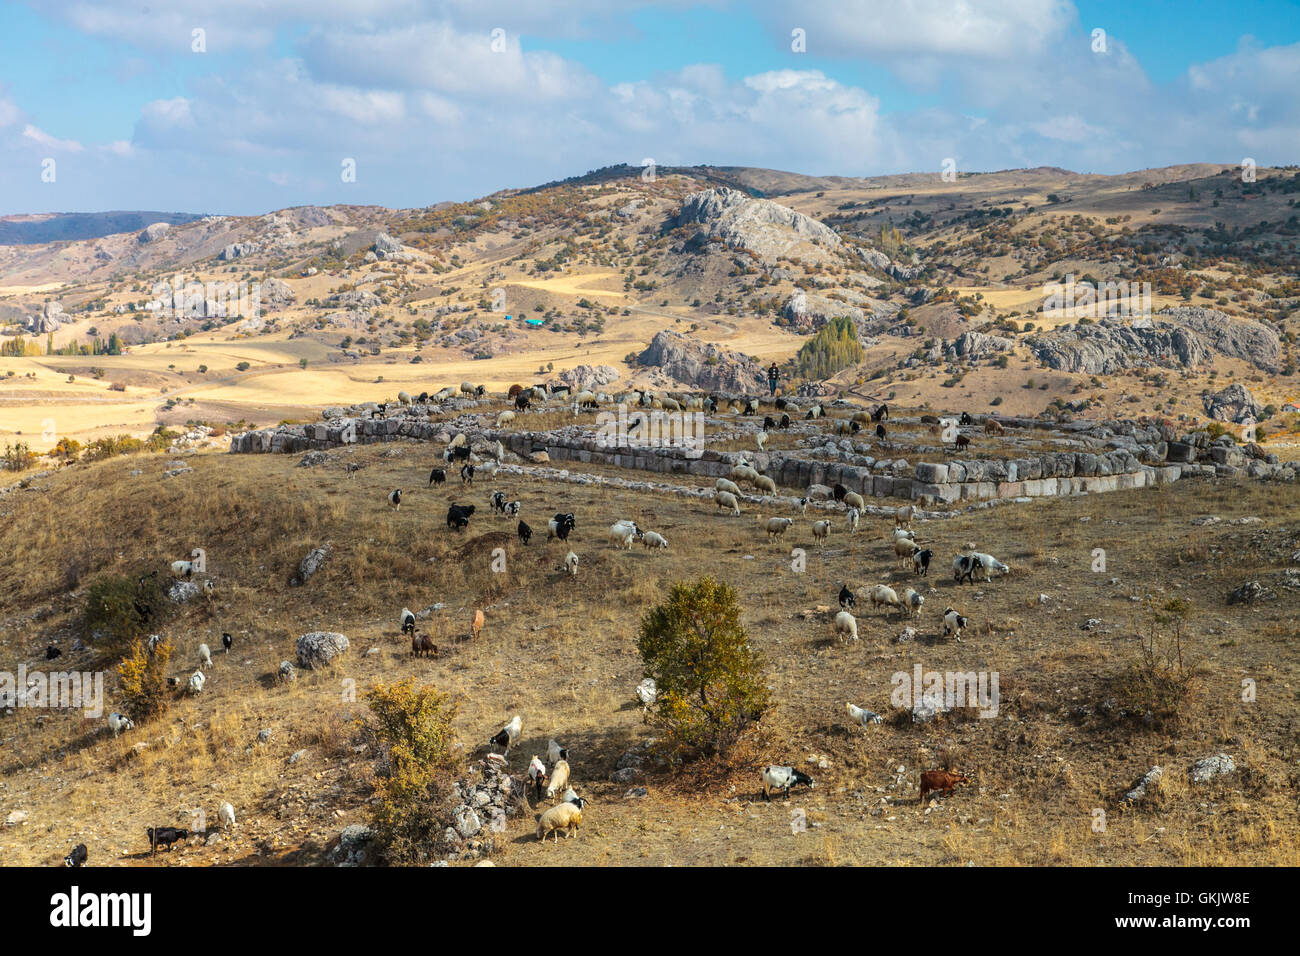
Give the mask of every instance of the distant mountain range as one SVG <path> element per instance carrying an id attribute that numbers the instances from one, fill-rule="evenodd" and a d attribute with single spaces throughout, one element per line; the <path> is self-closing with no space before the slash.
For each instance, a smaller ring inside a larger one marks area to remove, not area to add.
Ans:
<path id="1" fill-rule="evenodd" d="M 97 213 L 58 213 L 0 216 L 0 245 L 31 245 L 66 240 L 94 239 L 109 235 L 140 230 L 153 223 L 160 222 L 176 225 L 190 222 L 201 218 L 201 214 L 141 211 L 109 211 Z"/>

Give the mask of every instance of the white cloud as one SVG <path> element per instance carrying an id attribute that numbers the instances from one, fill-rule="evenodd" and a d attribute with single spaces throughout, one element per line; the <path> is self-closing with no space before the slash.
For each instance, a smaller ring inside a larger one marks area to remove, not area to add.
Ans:
<path id="1" fill-rule="evenodd" d="M 84 148 L 79 141 L 67 139 L 59 139 L 50 135 L 32 124 L 26 124 L 21 137 L 28 141 L 49 150 L 73 152 L 82 152 Z"/>

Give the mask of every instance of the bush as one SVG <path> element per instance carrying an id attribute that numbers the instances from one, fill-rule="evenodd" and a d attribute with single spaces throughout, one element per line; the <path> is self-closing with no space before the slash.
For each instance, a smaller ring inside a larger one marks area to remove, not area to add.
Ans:
<path id="1" fill-rule="evenodd" d="M 750 647 L 740 616 L 736 592 L 728 585 L 707 576 L 693 584 L 679 582 L 672 587 L 666 602 L 647 613 L 642 619 L 638 646 L 644 664 L 644 675 L 654 679 L 658 696 L 646 719 L 662 731 L 666 748 L 680 758 L 726 753 L 761 716 L 769 706 L 769 693 L 763 680 L 761 656 Z"/>
<path id="2" fill-rule="evenodd" d="M 64 437 L 59 440 L 51 454 L 57 457 L 74 458 L 78 455 L 82 447 L 80 443 L 74 439 Z"/>
<path id="3" fill-rule="evenodd" d="M 1148 600 L 1145 633 L 1138 636 L 1138 660 L 1130 664 L 1120 681 L 1120 688 L 1130 712 L 1159 729 L 1176 729 L 1186 717 L 1186 706 L 1193 697 L 1196 687 L 1195 669 L 1184 659 L 1183 627 L 1190 613 L 1190 606 L 1180 599 L 1173 599 L 1158 607 Z"/>
<path id="4" fill-rule="evenodd" d="M 116 657 L 122 657 L 129 653 L 134 642 L 141 640 L 160 622 L 169 604 L 165 591 L 165 580 L 159 575 L 112 575 L 101 578 L 92 584 L 85 595 L 84 620 L 87 641 Z M 137 609 L 137 604 L 148 609 L 151 615 L 146 619 Z"/>
<path id="5" fill-rule="evenodd" d="M 173 645 L 168 641 L 160 641 L 151 656 L 144 641 L 136 640 L 131 643 L 129 651 L 116 667 L 119 680 L 120 711 L 135 721 L 141 722 L 160 716 L 166 709 L 168 703 L 166 670 L 173 651 Z"/>
<path id="6" fill-rule="evenodd" d="M 242 372 L 246 371 L 250 368 L 250 364 L 246 361 L 242 361 L 236 365 L 236 370 Z"/>
<path id="7" fill-rule="evenodd" d="M 424 864 L 439 856 L 437 848 L 451 811 L 451 784 L 461 764 L 456 754 L 456 739 L 452 726 L 457 709 L 450 697 L 429 686 L 416 687 L 414 677 L 392 684 L 377 684 L 365 695 L 371 714 L 360 721 L 361 728 L 378 753 L 372 823 L 376 845 L 391 864 Z"/>
<path id="8" fill-rule="evenodd" d="M 32 467 L 37 457 L 30 449 L 29 445 L 24 442 L 18 442 L 11 446 L 6 443 L 2 458 L 5 468 L 12 471 L 22 471 Z"/>

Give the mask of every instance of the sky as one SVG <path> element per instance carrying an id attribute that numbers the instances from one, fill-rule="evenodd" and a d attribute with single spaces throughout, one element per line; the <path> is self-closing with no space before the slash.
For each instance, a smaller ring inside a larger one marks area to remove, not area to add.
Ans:
<path id="1" fill-rule="evenodd" d="M 818 175 L 865 176 L 955 169 L 966 172 L 1041 166 L 1110 174 L 1188 162 L 1291 164 L 1300 162 L 1300 0 L 1076 0 L 550 0 L 32 0 L 0 0 L 0 214 L 136 209 L 246 215 L 297 205 L 346 203 L 414 207 L 540 184 L 616 163 L 746 165 Z"/>

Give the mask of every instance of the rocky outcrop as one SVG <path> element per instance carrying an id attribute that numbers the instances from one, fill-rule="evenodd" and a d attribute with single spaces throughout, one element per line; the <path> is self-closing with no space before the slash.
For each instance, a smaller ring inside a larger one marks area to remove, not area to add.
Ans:
<path id="1" fill-rule="evenodd" d="M 406 251 L 402 243 L 385 233 L 381 232 L 376 235 L 372 249 L 378 260 L 404 262 L 413 260 L 414 256 Z"/>
<path id="2" fill-rule="evenodd" d="M 1100 375 L 1153 366 L 1195 368 L 1209 364 L 1216 354 L 1244 360 L 1265 371 L 1277 373 L 1281 359 L 1280 343 L 1275 332 L 1258 323 L 1230 318 L 1219 311 L 1197 308 L 1178 308 L 1159 313 L 1153 318 L 1130 321 L 1109 317 L 1092 324 L 1069 325 L 1035 335 L 1026 341 L 1039 362 L 1055 370 Z"/>
<path id="3" fill-rule="evenodd" d="M 1014 342 L 1008 338 L 971 331 L 967 331 L 945 347 L 944 352 L 946 360 L 951 361 L 961 358 L 978 359 L 995 353 L 1008 351 L 1014 348 Z"/>
<path id="4" fill-rule="evenodd" d="M 1254 398 L 1248 389 L 1239 383 L 1235 383 L 1211 395 L 1207 394 L 1203 398 L 1203 403 L 1207 416 L 1213 420 L 1240 424 L 1250 421 L 1259 422 L 1264 409 Z"/>
<path id="5" fill-rule="evenodd" d="M 260 301 L 262 306 L 274 309 L 282 308 L 294 302 L 296 297 L 291 287 L 285 281 L 275 278 L 269 278 L 260 284 Z"/>
<path id="6" fill-rule="evenodd" d="M 65 313 L 62 306 L 59 302 L 51 300 L 45 303 L 41 313 L 29 317 L 26 324 L 27 330 L 34 335 L 45 334 L 59 329 L 64 322 L 71 321 L 71 317 Z"/>
<path id="7" fill-rule="evenodd" d="M 724 349 L 712 343 L 704 343 L 670 330 L 664 330 L 656 334 L 649 346 L 637 357 L 638 365 L 660 368 L 664 373 L 681 382 L 704 390 L 752 393 L 764 388 L 764 371 L 760 363 L 750 357 Z"/>
<path id="8" fill-rule="evenodd" d="M 170 224 L 163 222 L 156 222 L 144 228 L 137 236 L 138 241 L 142 244 L 147 244 L 155 241 L 161 238 L 168 233 L 170 229 Z"/>
<path id="9" fill-rule="evenodd" d="M 349 640 L 345 635 L 335 632 L 311 632 L 300 636 L 297 642 L 297 654 L 299 665 L 306 668 L 316 668 L 326 666 L 333 660 L 347 651 L 349 647 Z"/>
<path id="10" fill-rule="evenodd" d="M 219 261 L 230 261 L 238 258 L 256 253 L 259 249 L 258 243 L 252 242 L 242 242 L 226 245 L 218 256 Z"/>
<path id="11" fill-rule="evenodd" d="M 331 305 L 349 309 L 373 309 L 382 305 L 382 300 L 375 293 L 364 290 L 354 290 L 333 294 L 327 301 Z"/>
<path id="12" fill-rule="evenodd" d="M 811 243 L 838 250 L 842 243 L 838 234 L 823 223 L 769 200 L 756 199 L 736 190 L 717 188 L 694 193 L 686 198 L 679 213 L 669 221 L 670 229 L 694 224 L 702 227 L 688 243 L 688 248 L 701 248 L 710 241 L 719 241 L 731 248 L 749 251 L 770 262 Z"/>
<path id="13" fill-rule="evenodd" d="M 558 376 L 561 382 L 570 386 L 576 390 L 594 388 L 606 385 L 617 380 L 620 376 L 618 370 L 608 365 L 593 366 L 584 364 L 571 369 L 563 371 Z"/>

